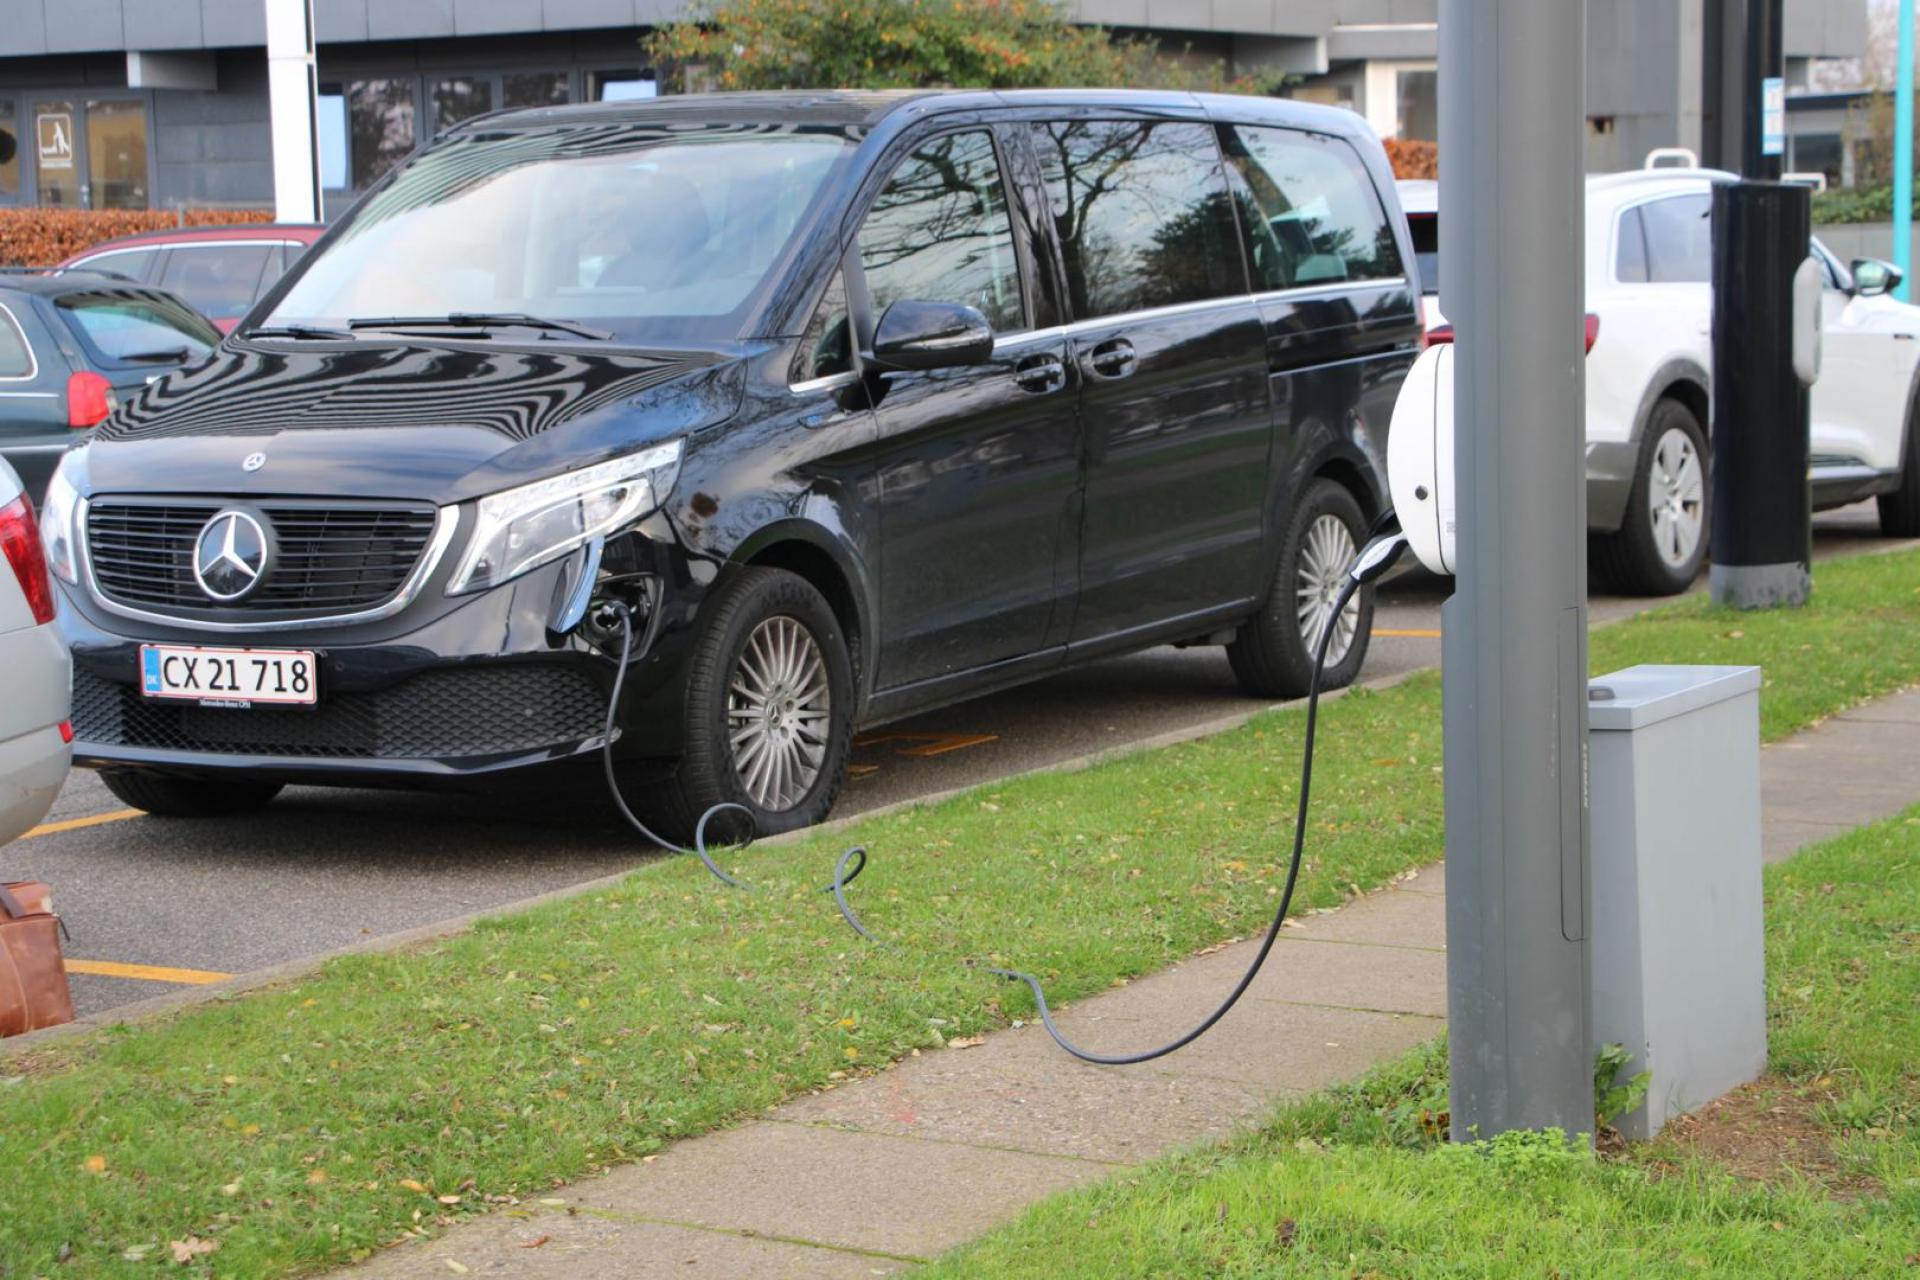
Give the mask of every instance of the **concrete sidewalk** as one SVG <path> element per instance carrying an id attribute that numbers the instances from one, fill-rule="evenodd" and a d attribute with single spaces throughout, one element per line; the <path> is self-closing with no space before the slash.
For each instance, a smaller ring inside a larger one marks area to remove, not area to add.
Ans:
<path id="1" fill-rule="evenodd" d="M 1089 1067 L 1063 1054 L 1037 1025 L 997 1033 L 976 1048 L 922 1054 L 870 1078 L 784 1105 L 749 1125 L 680 1143 L 654 1158 L 455 1228 L 437 1240 L 386 1251 L 344 1274 L 354 1280 L 460 1274 L 524 1277 L 857 1277 L 895 1274 L 1002 1223 L 1039 1198 L 1264 1116 L 1276 1101 L 1347 1079 L 1438 1034 L 1445 1014 L 1444 875 L 1437 864 L 1384 891 L 1290 927 L 1245 1001 L 1206 1037 L 1167 1060 L 1127 1069 Z M 1762 751 L 1763 845 L 1769 862 L 1920 800 L 1920 690 L 1910 690 L 1848 712 Z M 1084 1047 L 1117 1051 L 1156 1043 L 1186 1027 L 1225 994 L 1251 957 L 1251 941 L 1227 947 L 1071 1007 L 1058 1021 Z"/>

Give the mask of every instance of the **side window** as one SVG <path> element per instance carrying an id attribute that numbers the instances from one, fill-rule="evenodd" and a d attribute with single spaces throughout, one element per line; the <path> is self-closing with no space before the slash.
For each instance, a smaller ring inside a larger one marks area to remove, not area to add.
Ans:
<path id="1" fill-rule="evenodd" d="M 895 170 L 867 215 L 859 235 L 861 257 L 876 319 L 895 301 L 910 299 L 960 303 L 978 308 L 999 333 L 1026 328 L 1012 220 L 991 136 L 982 130 L 945 135 L 923 143 Z"/>
<path id="2" fill-rule="evenodd" d="M 836 270 L 832 281 L 801 337 L 791 370 L 791 381 L 795 383 L 854 371 L 847 292 L 841 274 Z"/>
<path id="3" fill-rule="evenodd" d="M 23 378 L 33 370 L 34 363 L 23 334 L 11 315 L 4 308 L 0 308 L 0 378 Z"/>
<path id="4" fill-rule="evenodd" d="M 1647 279 L 1653 283 L 1692 283 L 1709 281 L 1711 273 L 1710 197 L 1704 194 L 1674 197 L 1650 202 L 1639 207 L 1646 243 Z"/>
<path id="5" fill-rule="evenodd" d="M 1287 129 L 1236 125 L 1224 129 L 1227 156 L 1242 186 L 1239 195 L 1257 288 L 1268 290 L 1399 277 L 1405 272 L 1390 222 L 1371 179 L 1357 153 L 1343 140 Z"/>
<path id="6" fill-rule="evenodd" d="M 149 282 L 151 269 L 159 250 L 142 248 L 124 250 L 107 253 L 88 259 L 79 269 L 107 271 L 121 275 L 133 281 L 144 283 Z"/>
<path id="7" fill-rule="evenodd" d="M 158 284 L 163 288 L 177 294 L 211 319 L 237 319 L 247 311 L 256 296 L 256 288 L 273 245 L 262 244 L 197 247 L 177 245 L 169 256 Z"/>
<path id="8" fill-rule="evenodd" d="M 1619 220 L 1615 256 L 1615 277 L 1621 283 L 1646 283 L 1649 279 L 1645 233 L 1639 208 L 1635 207 L 1624 211 Z"/>
<path id="9" fill-rule="evenodd" d="M 1243 293 L 1247 286 L 1212 128 L 1201 124 L 1076 121 L 1034 125 L 1033 139 L 1066 269 L 1069 294 L 1076 318 L 1086 319 Z"/>

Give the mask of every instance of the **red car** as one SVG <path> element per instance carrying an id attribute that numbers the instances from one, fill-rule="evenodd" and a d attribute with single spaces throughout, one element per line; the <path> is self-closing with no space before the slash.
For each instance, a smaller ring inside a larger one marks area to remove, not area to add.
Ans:
<path id="1" fill-rule="evenodd" d="M 211 320 L 223 334 L 230 331 L 256 300 L 324 233 L 326 227 L 316 224 L 253 223 L 228 226 L 195 226 L 134 234 L 95 245 L 59 264 L 62 269 L 79 268 L 110 271 L 142 284 L 156 286 L 179 296 Z"/>

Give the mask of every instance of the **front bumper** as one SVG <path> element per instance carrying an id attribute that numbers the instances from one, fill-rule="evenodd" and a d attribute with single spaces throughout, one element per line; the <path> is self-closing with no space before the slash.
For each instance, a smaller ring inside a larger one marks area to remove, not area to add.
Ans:
<path id="1" fill-rule="evenodd" d="M 150 769 L 185 775 L 348 785 L 430 786 L 564 764 L 601 748 L 618 647 L 599 644 L 577 633 L 558 637 L 547 628 L 563 561 L 472 597 L 428 599 L 377 626 L 212 634 L 122 619 L 98 609 L 80 590 L 61 582 L 61 628 L 73 649 L 75 763 L 87 767 Z M 143 697 L 139 689 L 139 646 L 144 642 L 312 650 L 316 654 L 318 701 L 313 707 L 220 707 Z M 664 680 L 658 653 L 637 660 L 619 723 L 647 716 L 643 698 Z M 658 753 L 652 735 L 622 735 L 622 754 Z"/>

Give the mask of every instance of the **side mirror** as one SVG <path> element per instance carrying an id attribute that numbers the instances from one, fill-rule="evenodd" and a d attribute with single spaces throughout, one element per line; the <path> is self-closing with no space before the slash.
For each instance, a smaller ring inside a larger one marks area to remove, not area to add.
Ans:
<path id="1" fill-rule="evenodd" d="M 1903 278 L 1903 272 L 1892 264 L 1879 259 L 1861 258 L 1853 260 L 1850 268 L 1853 276 L 1856 292 L 1863 297 L 1878 296 L 1889 292 L 1900 284 Z"/>
<path id="2" fill-rule="evenodd" d="M 925 370 L 985 364 L 992 356 L 995 338 L 989 321 L 977 308 L 960 304 L 903 299 L 890 305 L 881 317 L 875 329 L 871 362 L 882 370 Z"/>

